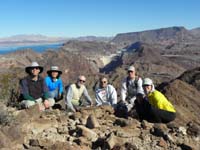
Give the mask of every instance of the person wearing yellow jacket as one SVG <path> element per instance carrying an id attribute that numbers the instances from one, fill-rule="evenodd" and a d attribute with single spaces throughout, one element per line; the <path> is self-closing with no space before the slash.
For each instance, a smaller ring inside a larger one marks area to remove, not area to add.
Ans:
<path id="1" fill-rule="evenodd" d="M 136 110 L 140 118 L 141 119 L 145 119 L 150 122 L 165 123 L 167 123 L 174 120 L 176 116 L 176 111 L 174 107 L 168 99 L 160 92 L 155 89 L 153 82 L 150 78 L 145 78 L 143 81 L 143 88 L 146 95 L 146 96 L 142 102 L 136 102 Z"/>

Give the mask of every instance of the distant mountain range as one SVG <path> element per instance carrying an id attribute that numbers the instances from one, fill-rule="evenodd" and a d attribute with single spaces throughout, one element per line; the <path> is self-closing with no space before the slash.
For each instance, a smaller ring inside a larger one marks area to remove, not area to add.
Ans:
<path id="1" fill-rule="evenodd" d="M 50 37 L 38 34 L 34 34 L 28 35 L 23 34 L 21 35 L 17 35 L 9 37 L 1 38 L 0 39 L 0 46 L 11 46 L 28 45 L 40 44 L 57 43 L 61 43 L 66 41 L 67 39 L 68 38 L 58 37 Z"/>
<path id="2" fill-rule="evenodd" d="M 74 38 L 68 37 L 50 37 L 39 34 L 32 34 L 28 35 L 24 34 L 7 37 L 0 38 L 0 46 L 8 46 L 37 44 L 62 43 L 64 43 L 70 40 L 87 41 L 105 42 L 109 42 L 117 44 L 118 46 L 122 48 L 139 41 L 147 43 L 159 43 L 167 45 L 173 43 L 191 41 L 195 40 L 200 39 L 200 28 L 196 28 L 191 30 L 187 30 L 186 28 L 179 26 L 177 27 L 172 27 L 149 30 L 137 32 L 120 33 L 118 34 L 114 37 L 108 37 L 88 36 L 83 36 Z"/>
<path id="3" fill-rule="evenodd" d="M 186 28 L 182 27 L 170 27 L 166 28 L 162 28 L 153 30 L 149 30 L 145 31 L 137 32 L 121 33 L 116 35 L 111 42 L 116 43 L 122 47 L 125 47 L 131 44 L 139 41 L 147 43 L 158 43 L 167 45 L 173 43 L 177 43 L 181 42 L 192 41 L 200 38 L 200 28 L 198 28 L 191 30 L 187 30 Z"/>
<path id="4" fill-rule="evenodd" d="M 87 41 L 100 41 L 107 42 L 111 40 L 113 38 L 111 37 L 105 37 L 87 36 L 79 37 L 75 38 L 59 37 L 50 37 L 38 34 L 32 34 L 28 35 L 24 34 L 20 34 L 22 35 L 17 35 L 13 36 L 0 38 L 0 46 L 13 46 L 20 45 L 41 44 L 58 43 L 64 43 L 68 41 L 69 40 Z"/>

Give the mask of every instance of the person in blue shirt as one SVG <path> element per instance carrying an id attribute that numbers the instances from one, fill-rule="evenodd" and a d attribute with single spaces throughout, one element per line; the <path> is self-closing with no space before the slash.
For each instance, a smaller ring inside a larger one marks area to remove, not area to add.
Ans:
<path id="1" fill-rule="evenodd" d="M 48 95 L 52 98 L 53 98 L 57 101 L 63 98 L 63 84 L 61 79 L 60 76 L 62 73 L 63 72 L 59 70 L 58 66 L 51 66 L 50 70 L 47 71 L 48 76 L 45 79 L 46 84 L 48 88 Z"/>

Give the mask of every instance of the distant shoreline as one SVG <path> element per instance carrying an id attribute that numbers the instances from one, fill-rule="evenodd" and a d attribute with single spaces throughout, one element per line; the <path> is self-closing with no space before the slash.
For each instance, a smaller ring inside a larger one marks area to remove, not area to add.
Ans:
<path id="1" fill-rule="evenodd" d="M 1 55 L 4 54 L 10 53 L 15 51 L 28 49 L 32 49 L 34 51 L 41 53 L 48 49 L 56 49 L 60 48 L 63 44 L 64 43 L 40 43 L 42 44 L 38 43 L 37 44 L 19 45 L 11 46 L 7 46 L 1 47 L 0 45 L 0 53 Z"/>

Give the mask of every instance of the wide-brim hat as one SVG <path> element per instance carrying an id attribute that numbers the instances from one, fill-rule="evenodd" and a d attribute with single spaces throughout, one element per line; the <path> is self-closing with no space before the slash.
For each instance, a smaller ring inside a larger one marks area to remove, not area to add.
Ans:
<path id="1" fill-rule="evenodd" d="M 60 71 L 58 66 L 52 66 L 51 65 L 50 70 L 47 71 L 47 74 L 50 74 L 52 72 L 59 72 L 57 73 L 62 74 L 62 71 Z"/>
<path id="2" fill-rule="evenodd" d="M 41 66 L 36 62 L 32 62 L 31 66 L 26 67 L 25 70 L 26 73 L 30 73 L 30 70 L 33 68 L 38 67 L 40 71 L 39 73 L 42 73 L 43 71 L 43 67 Z"/>

